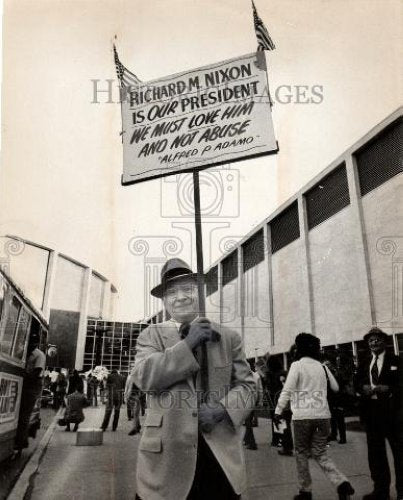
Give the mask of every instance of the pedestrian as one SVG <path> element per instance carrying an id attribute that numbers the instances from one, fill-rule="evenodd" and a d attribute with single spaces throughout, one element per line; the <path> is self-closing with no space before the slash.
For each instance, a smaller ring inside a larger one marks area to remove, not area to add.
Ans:
<path id="1" fill-rule="evenodd" d="M 337 354 L 336 362 L 339 386 L 341 395 L 341 402 L 343 410 L 343 418 L 347 411 L 355 413 L 357 406 L 357 397 L 354 386 L 354 377 L 356 369 L 354 359 L 352 352 L 348 352 L 338 351 Z"/>
<path id="2" fill-rule="evenodd" d="M 87 375 L 86 382 L 87 380 L 86 387 L 86 394 L 87 400 L 90 406 L 92 406 L 93 401 L 93 397 L 92 393 L 93 389 L 93 386 L 91 382 L 92 378 L 92 372 L 91 372 Z"/>
<path id="3" fill-rule="evenodd" d="M 253 371 L 253 375 L 255 382 L 257 390 L 258 397 L 257 397 L 255 409 L 251 411 L 249 415 L 245 418 L 245 425 L 246 429 L 244 437 L 244 444 L 247 449 L 252 450 L 258 450 L 253 430 L 256 413 L 257 408 L 262 404 L 263 400 L 263 388 L 261 378 L 257 371 Z"/>
<path id="4" fill-rule="evenodd" d="M 282 385 L 280 379 L 280 375 L 283 371 L 282 367 L 277 359 L 273 356 L 269 356 L 267 359 L 267 365 L 266 376 L 267 380 L 266 384 L 269 392 L 271 427 L 272 433 L 271 446 L 276 447 L 282 447 L 282 441 L 283 435 L 274 425 L 274 419 L 273 421 L 275 407 L 280 393 L 283 386 Z"/>
<path id="5" fill-rule="evenodd" d="M 56 395 L 57 381 L 59 374 L 59 372 L 57 368 L 52 368 L 52 369 L 49 374 L 50 382 L 49 389 L 51 390 L 53 397 L 53 406 L 55 409 L 56 403 Z"/>
<path id="6" fill-rule="evenodd" d="M 97 407 L 97 403 L 98 401 L 97 397 L 98 385 L 98 380 L 96 376 L 92 374 L 89 377 L 88 381 L 89 401 L 91 406 L 93 406 Z"/>
<path id="7" fill-rule="evenodd" d="M 113 410 L 114 413 L 112 425 L 112 430 L 116 431 L 118 425 L 120 413 L 120 409 L 122 404 L 124 384 L 123 379 L 120 375 L 116 369 L 113 369 L 107 379 L 106 384 L 107 399 L 106 404 L 104 418 L 102 423 L 101 428 L 104 432 L 108 428 L 109 422 Z"/>
<path id="8" fill-rule="evenodd" d="M 131 429 L 128 434 L 129 436 L 135 435 L 139 433 L 141 429 L 140 422 L 140 411 L 141 407 L 140 398 L 140 392 L 141 392 L 135 383 L 132 375 L 130 373 L 127 378 L 125 387 L 125 391 L 124 395 L 127 407 L 127 412 L 128 420 L 133 420 L 133 424 Z"/>
<path id="9" fill-rule="evenodd" d="M 147 408 L 143 431 L 139 445 L 137 468 L 137 497 L 146 500 L 226 500 L 239 499 L 246 486 L 246 476 L 244 455 L 242 443 L 242 424 L 252 408 L 256 399 L 256 388 L 253 377 L 242 348 L 242 340 L 238 333 L 199 316 L 199 305 L 196 275 L 184 261 L 175 258 L 167 261 L 161 272 L 161 283 L 151 291 L 151 295 L 163 299 L 165 308 L 171 319 L 158 324 L 152 324 L 140 333 L 137 342 L 137 352 L 132 375 L 137 386 L 147 393 Z"/>
<path id="10" fill-rule="evenodd" d="M 338 388 L 336 380 L 328 369 L 320 363 L 320 339 L 308 333 L 300 333 L 295 340 L 297 351 L 296 356 L 297 360 L 292 363 L 285 383 L 280 395 L 275 412 L 275 424 L 280 424 L 281 416 L 289 401 L 291 405 L 294 433 L 296 458 L 299 487 L 299 494 L 295 496 L 294 500 L 308 500 L 312 498 L 312 481 L 309 468 L 309 458 L 312 456 L 332 483 L 336 486 L 339 499 L 346 499 L 353 494 L 354 490 L 344 474 L 339 471 L 327 454 L 327 439 L 330 432 L 330 413 L 327 398 L 327 384 L 329 380 L 330 389 L 337 392 Z"/>
<path id="11" fill-rule="evenodd" d="M 328 402 L 331 415 L 331 431 L 327 441 L 337 441 L 339 435 L 339 444 L 346 444 L 346 427 L 344 413 L 344 385 L 342 385 L 342 380 L 337 365 L 337 358 L 336 354 L 330 353 L 325 353 L 323 364 L 329 369 L 338 383 L 339 389 L 337 392 L 330 391 L 328 394 Z"/>
<path id="12" fill-rule="evenodd" d="M 17 456 L 21 455 L 22 449 L 28 447 L 28 439 L 30 418 L 36 402 L 41 395 L 43 387 L 43 379 L 46 363 L 46 355 L 39 349 L 40 337 L 38 333 L 32 333 L 29 339 L 27 351 L 27 359 L 23 382 L 20 407 L 18 424 L 15 442 L 15 448 Z"/>
<path id="13" fill-rule="evenodd" d="M 105 404 L 105 386 L 106 378 L 102 378 L 99 383 L 100 396 L 101 404 Z"/>
<path id="14" fill-rule="evenodd" d="M 77 431 L 80 423 L 84 421 L 85 417 L 84 416 L 83 408 L 87 406 L 87 400 L 83 393 L 83 384 L 81 378 L 79 383 L 77 382 L 74 392 L 67 396 L 67 400 L 66 409 L 64 417 L 66 423 L 66 427 L 65 431 L 70 431 L 70 424 L 74 424 L 73 432 Z"/>
<path id="15" fill-rule="evenodd" d="M 362 498 L 366 500 L 384 500 L 389 499 L 389 493 L 391 478 L 386 449 L 386 440 L 388 440 L 393 454 L 396 478 L 396 485 L 398 500 L 403 499 L 403 483 L 402 434 L 401 423 L 398 418 L 399 412 L 399 401 L 401 404 L 401 394 L 399 394 L 399 382 L 401 366 L 398 357 L 386 350 L 386 344 L 389 336 L 379 328 L 373 328 L 363 337 L 369 346 L 370 356 L 359 363 L 355 383 L 356 389 L 360 396 L 360 414 L 366 430 L 369 466 L 374 487 L 373 491 Z"/>
<path id="16" fill-rule="evenodd" d="M 71 373 L 71 374 L 68 380 L 68 386 L 67 395 L 69 395 L 75 392 L 77 387 L 78 387 L 82 388 L 80 392 L 83 392 L 83 385 L 82 380 L 77 370 L 74 369 Z"/>
<path id="17" fill-rule="evenodd" d="M 292 418 L 292 412 L 290 406 L 290 401 L 287 405 L 283 411 L 282 416 L 284 423 L 282 427 L 282 431 L 281 440 L 282 449 L 278 450 L 278 454 L 282 456 L 293 456 L 293 451 L 294 445 L 293 441 L 291 424 Z M 279 376 L 281 384 L 284 387 L 287 375 L 287 371 L 283 371 Z"/>
<path id="18" fill-rule="evenodd" d="M 67 380 L 61 368 L 57 368 L 56 370 L 58 374 L 56 382 L 56 386 L 54 396 L 54 407 L 57 411 L 60 407 L 65 407 L 65 401 L 64 399 L 66 395 L 67 384 Z"/>

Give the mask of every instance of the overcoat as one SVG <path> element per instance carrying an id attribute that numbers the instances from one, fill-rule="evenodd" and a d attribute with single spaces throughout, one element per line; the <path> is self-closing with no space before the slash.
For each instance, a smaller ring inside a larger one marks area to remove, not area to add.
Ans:
<path id="1" fill-rule="evenodd" d="M 198 416 L 197 391 L 201 388 L 198 354 L 194 355 L 185 341 L 181 339 L 173 320 L 153 325 L 142 331 L 137 341 L 137 352 L 132 374 L 135 382 L 142 391 L 147 391 L 147 411 L 139 447 L 137 467 L 137 493 L 143 500 L 185 500 L 191 488 L 195 472 L 198 441 Z M 218 342 L 207 342 L 209 389 L 207 396 L 209 403 L 219 402 L 225 406 L 229 419 L 218 423 L 210 433 L 203 433 L 204 438 L 227 476 L 235 492 L 240 495 L 246 488 L 245 462 L 242 443 L 243 433 L 242 423 L 256 402 L 256 385 L 244 353 L 240 335 L 232 330 L 212 323 L 212 328 L 222 335 Z"/>

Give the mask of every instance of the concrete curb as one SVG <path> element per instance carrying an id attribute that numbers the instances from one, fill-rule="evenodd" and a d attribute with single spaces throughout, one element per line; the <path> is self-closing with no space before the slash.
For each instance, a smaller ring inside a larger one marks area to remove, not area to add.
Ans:
<path id="1" fill-rule="evenodd" d="M 28 490 L 32 476 L 37 472 L 43 455 L 52 436 L 58 420 L 63 414 L 64 409 L 60 409 L 55 416 L 52 422 L 33 453 L 26 464 L 16 483 L 7 498 L 7 500 L 23 500 Z"/>

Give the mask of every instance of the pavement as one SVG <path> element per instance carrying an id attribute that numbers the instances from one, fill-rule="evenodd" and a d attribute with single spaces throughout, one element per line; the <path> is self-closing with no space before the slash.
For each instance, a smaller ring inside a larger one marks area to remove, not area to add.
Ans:
<path id="1" fill-rule="evenodd" d="M 50 408 L 41 408 L 41 427 L 38 431 L 35 439 L 29 438 L 29 447 L 23 450 L 20 458 L 13 460 L 5 460 L 0 465 L 0 500 L 6 499 L 16 481 L 35 452 L 38 446 L 53 420 L 56 413 L 56 411 Z"/>
<path id="2" fill-rule="evenodd" d="M 108 500 L 134 500 L 136 488 L 135 477 L 137 448 L 140 436 L 129 437 L 127 434 L 131 427 L 122 408 L 119 427 L 115 433 L 110 430 L 105 432 L 102 446 L 75 446 L 76 435 L 72 432 L 65 432 L 63 428 L 56 428 L 44 454 L 37 473 L 31 478 L 31 487 L 23 499 L 38 500 L 48 499 L 55 500 L 83 500 L 87 499 Z M 290 500 L 297 491 L 295 458 L 279 456 L 276 448 L 270 446 L 271 432 L 269 419 L 259 419 L 259 426 L 254 429 L 258 450 L 245 450 L 247 465 L 248 489 L 242 500 Z M 365 434 L 357 430 L 349 430 L 347 434 L 347 444 L 343 445 L 332 442 L 329 448 L 329 453 L 341 470 L 346 474 L 356 490 L 355 499 L 372 490 L 367 462 Z M 311 460 L 311 470 L 313 481 L 313 495 L 316 500 L 332 500 L 337 498 L 336 492 L 317 465 Z M 103 407 L 85 409 L 86 419 L 81 427 L 99 427 L 103 416 Z M 356 427 L 353 422 L 347 428 Z"/>

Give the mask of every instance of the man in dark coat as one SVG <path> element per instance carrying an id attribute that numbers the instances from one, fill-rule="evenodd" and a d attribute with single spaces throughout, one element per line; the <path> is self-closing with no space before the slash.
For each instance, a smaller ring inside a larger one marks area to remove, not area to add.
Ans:
<path id="1" fill-rule="evenodd" d="M 116 369 L 113 369 L 110 375 L 108 376 L 106 384 L 107 395 L 107 399 L 104 418 L 102 423 L 101 428 L 104 432 L 106 430 L 109 424 L 110 419 L 113 409 L 114 411 L 114 416 L 112 426 L 112 430 L 116 431 L 118 425 L 120 413 L 120 408 L 122 404 L 123 398 L 124 383 L 123 379 L 120 375 Z"/>
<path id="2" fill-rule="evenodd" d="M 360 396 L 361 416 L 366 429 L 368 450 L 368 458 L 371 475 L 374 485 L 374 491 L 364 496 L 364 500 L 384 500 L 389 499 L 389 491 L 391 479 L 386 450 L 386 439 L 388 440 L 393 453 L 396 476 L 396 487 L 399 500 L 403 498 L 402 474 L 403 470 L 402 451 L 400 433 L 397 416 L 398 412 L 399 358 L 386 350 L 386 342 L 389 336 L 378 328 L 373 328 L 364 336 L 372 355 L 359 364 L 355 382 L 356 389 Z"/>

